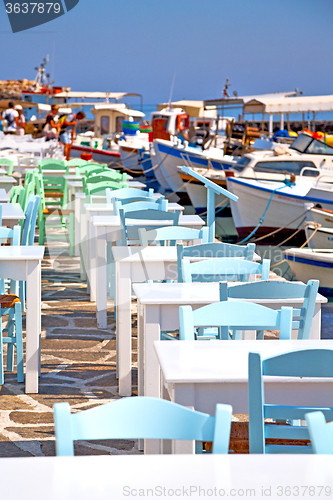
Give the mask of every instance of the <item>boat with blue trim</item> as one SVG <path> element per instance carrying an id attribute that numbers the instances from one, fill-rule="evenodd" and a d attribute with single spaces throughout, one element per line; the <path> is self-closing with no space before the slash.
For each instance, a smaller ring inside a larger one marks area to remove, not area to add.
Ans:
<path id="1" fill-rule="evenodd" d="M 297 280 L 302 281 L 306 283 L 309 279 L 318 279 L 320 282 L 319 292 L 326 296 L 333 296 L 333 251 L 328 249 L 322 249 L 316 250 L 305 248 L 291 248 L 284 251 L 285 258 Z"/>

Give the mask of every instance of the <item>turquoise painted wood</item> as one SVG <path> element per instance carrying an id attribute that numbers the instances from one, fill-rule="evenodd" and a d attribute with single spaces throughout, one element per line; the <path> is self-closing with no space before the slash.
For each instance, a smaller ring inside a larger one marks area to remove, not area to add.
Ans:
<path id="1" fill-rule="evenodd" d="M 3 345 L 7 343 L 7 371 L 13 371 L 14 357 L 14 348 L 16 348 L 17 366 L 17 382 L 24 382 L 23 359 L 23 349 L 22 326 L 22 319 L 21 304 L 20 302 L 16 302 L 13 307 L 8 308 L 0 307 L 0 317 L 8 315 L 8 322 L 6 328 L 2 328 L 2 320 L 0 326 L 0 385 L 4 385 L 4 373 L 3 350 Z M 2 335 L 7 331 L 7 336 Z"/>
<path id="2" fill-rule="evenodd" d="M 202 240 L 202 243 L 207 243 L 208 239 L 208 228 L 204 227 L 200 230 L 178 226 L 167 227 L 163 227 L 152 230 L 147 230 L 144 228 L 139 229 L 139 234 L 140 246 L 146 246 L 153 244 L 163 246 L 167 244 L 171 246 L 175 246 L 177 241 L 183 241 Z"/>
<path id="3" fill-rule="evenodd" d="M 293 308 L 293 317 L 292 330 L 298 330 L 298 339 L 309 339 L 314 312 L 317 293 L 318 293 L 319 284 L 319 280 L 309 280 L 307 284 L 275 280 L 269 280 L 267 281 L 259 281 L 239 284 L 232 286 L 227 286 L 227 283 L 221 283 L 220 288 L 220 300 L 226 300 L 227 298 L 246 299 L 303 299 L 303 304 L 301 308 Z"/>
<path id="4" fill-rule="evenodd" d="M 157 204 L 149 204 L 149 208 L 142 209 L 142 208 L 135 209 L 140 206 L 140 207 L 144 206 L 148 207 L 148 202 L 137 202 L 125 206 L 119 210 L 121 234 L 121 240 L 116 244 L 121 244 L 122 246 L 126 246 L 130 244 L 140 244 L 138 232 L 140 228 L 145 228 L 145 220 L 151 220 L 155 222 L 153 227 L 149 227 L 152 229 L 165 226 L 166 221 L 171 221 L 173 226 L 177 226 L 179 219 L 179 211 L 173 212 L 167 212 L 167 200 L 164 200 L 164 205 L 161 206 L 166 210 L 161 210 Z M 142 220 L 142 225 L 137 224 L 136 226 L 130 224 L 129 220 Z"/>
<path id="5" fill-rule="evenodd" d="M 237 196 L 225 189 L 219 186 L 205 177 L 191 169 L 184 166 L 180 169 L 184 172 L 190 175 L 198 180 L 203 183 L 207 190 L 207 225 L 209 229 L 209 242 L 215 242 L 215 197 L 217 194 L 221 194 L 227 198 L 237 202 L 238 198 Z"/>
<path id="6" fill-rule="evenodd" d="M 324 413 L 320 411 L 316 411 L 309 413 L 305 414 L 305 417 L 312 445 L 313 451 L 316 454 L 333 454 L 333 422 L 326 423 L 326 421 Z"/>
<path id="7" fill-rule="evenodd" d="M 121 189 L 126 186 L 124 185 L 126 184 L 121 184 L 117 181 L 111 180 L 106 180 L 102 182 L 94 183 L 89 183 L 83 176 L 82 180 L 82 184 L 84 193 L 85 193 L 87 198 L 87 202 L 91 203 L 90 196 L 94 194 L 98 194 L 103 195 L 101 194 L 106 193 L 106 189 L 109 188 L 111 190 L 117 190 Z"/>
<path id="8" fill-rule="evenodd" d="M 162 399 L 146 397 L 132 397 L 121 399 L 87 410 L 71 414 L 69 403 L 58 403 L 54 405 L 54 415 L 57 456 L 74 456 L 74 440 L 126 439 L 162 439 L 208 441 L 213 441 L 213 453 L 228 454 L 232 413 L 231 405 L 217 404 L 215 417 L 210 415 L 191 410 L 183 406 Z"/>
<path id="9" fill-rule="evenodd" d="M 181 262 L 181 270 L 183 282 L 191 282 L 195 281 L 204 282 L 231 281 L 239 281 L 244 282 L 249 281 L 250 276 L 254 274 L 260 274 L 263 281 L 269 279 L 270 259 L 264 259 L 262 264 L 236 258 L 226 258 L 212 258 L 190 263 L 190 258 L 184 258 Z"/>
<path id="10" fill-rule="evenodd" d="M 238 245 L 219 242 L 212 243 L 205 243 L 198 245 L 184 246 L 180 244 L 177 245 L 177 264 L 178 282 L 183 282 L 181 263 L 184 257 L 192 258 L 196 258 L 200 257 L 209 258 L 236 257 L 251 261 L 253 260 L 255 249 L 255 244 L 251 243 L 244 245 Z"/>
<path id="11" fill-rule="evenodd" d="M 148 191 L 141 190 L 136 188 L 127 187 L 117 191 L 115 191 L 111 193 L 111 198 L 115 197 L 119 200 L 123 200 L 138 201 L 142 200 L 143 201 L 147 199 L 148 198 L 153 198 L 154 191 L 151 189 Z M 106 201 L 108 202 L 106 203 L 111 203 L 111 199 Z"/>
<path id="12" fill-rule="evenodd" d="M 119 215 L 119 211 L 122 207 L 126 213 L 129 211 L 148 209 L 157 210 L 162 210 L 167 211 L 168 204 L 168 200 L 162 197 L 158 199 L 153 198 L 148 196 L 148 197 L 119 199 L 117 197 L 113 197 L 112 201 L 113 205 L 113 211 L 114 215 Z"/>
<path id="13" fill-rule="evenodd" d="M 99 168 L 92 172 L 89 171 L 86 176 L 86 181 L 90 183 L 96 183 L 105 181 L 110 180 L 112 180 L 116 182 L 124 182 L 124 184 L 127 180 L 127 174 L 122 174 L 115 170 L 111 170 L 107 168 L 103 169 Z"/>
<path id="14" fill-rule="evenodd" d="M 181 306 L 179 309 L 179 340 L 195 340 L 199 338 L 207 339 L 209 337 L 216 338 L 215 331 L 212 336 L 209 331 L 198 335 L 197 329 L 216 328 L 218 329 L 217 337 L 224 341 L 230 339 L 236 340 L 240 339 L 240 332 L 243 330 L 256 330 L 260 332 L 267 330 L 280 330 L 280 339 L 286 340 L 291 339 L 292 323 L 292 307 L 282 307 L 281 310 L 274 310 L 264 306 L 250 302 L 242 301 L 224 301 L 215 303 L 193 310 L 191 306 Z"/>
<path id="15" fill-rule="evenodd" d="M 265 403 L 264 376 L 285 377 L 333 377 L 333 351 L 326 349 L 309 349 L 307 350 L 293 351 L 267 358 L 262 360 L 260 353 L 253 352 L 249 353 L 248 374 L 249 418 L 249 437 L 250 453 L 312 453 L 312 446 L 303 446 L 266 444 L 266 438 L 277 439 L 309 440 L 309 433 L 306 426 L 292 425 L 292 421 L 305 420 L 305 415 L 312 411 L 319 410 L 323 412 L 328 420 L 333 420 L 333 408 L 316 408 L 297 406 L 287 406 Z M 266 424 L 264 419 L 273 419 L 273 421 L 281 421 L 277 424 L 273 423 Z M 280 425 L 281 422 L 288 422 L 290 425 Z"/>

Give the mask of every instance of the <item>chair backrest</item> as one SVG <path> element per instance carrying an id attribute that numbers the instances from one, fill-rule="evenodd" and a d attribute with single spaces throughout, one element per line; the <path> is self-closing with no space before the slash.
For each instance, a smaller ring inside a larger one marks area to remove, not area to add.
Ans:
<path id="1" fill-rule="evenodd" d="M 44 169 L 45 170 L 64 170 L 68 175 L 69 168 L 68 164 L 64 161 L 53 158 L 48 158 L 43 160 L 38 161 L 38 168 L 40 173 L 42 173 Z"/>
<path id="2" fill-rule="evenodd" d="M 17 225 L 10 229 L 6 227 L 0 227 L 0 240 L 9 239 L 13 240 L 12 241 L 12 245 L 15 246 L 20 246 L 21 228 L 19 225 Z"/>
<path id="3" fill-rule="evenodd" d="M 3 166 L 7 167 L 6 174 L 6 175 L 10 175 L 13 173 L 14 167 L 14 161 L 6 158 L 0 158 L 0 167 L 4 167 Z"/>
<path id="4" fill-rule="evenodd" d="M 98 183 L 86 183 L 86 179 L 84 177 L 82 180 L 83 189 L 85 193 L 88 198 L 88 203 L 90 195 L 98 193 L 100 194 L 105 193 L 107 188 L 111 190 L 120 190 L 122 187 L 119 182 L 116 182 L 111 180 L 105 181 Z"/>
<path id="5" fill-rule="evenodd" d="M 208 242 L 208 227 L 204 227 L 200 230 L 178 226 L 174 226 L 170 227 L 163 227 L 152 230 L 147 230 L 144 228 L 139 229 L 138 233 L 139 233 L 140 246 L 147 246 L 151 244 L 157 244 L 164 247 L 167 243 L 171 246 L 175 246 L 177 242 L 184 241 L 202 240 L 203 244 L 204 243 Z"/>
<path id="6" fill-rule="evenodd" d="M 123 204 L 122 203 L 123 200 L 118 200 L 115 196 L 112 200 L 113 206 L 113 211 L 114 215 L 118 215 L 121 208 L 124 210 L 125 214 L 129 212 L 133 212 L 139 210 L 151 209 L 152 210 L 159 210 L 168 211 L 168 200 L 162 198 L 156 199 L 150 198 L 146 198 L 140 201 L 135 201 Z"/>
<path id="7" fill-rule="evenodd" d="M 184 258 L 181 262 L 181 269 L 183 282 L 190 282 L 195 281 L 206 282 L 229 281 L 248 281 L 251 275 L 256 275 L 260 274 L 263 281 L 269 279 L 270 259 L 264 259 L 262 264 L 241 259 L 235 258 L 216 258 L 206 259 L 191 263 L 189 258 Z"/>
<path id="8" fill-rule="evenodd" d="M 268 377 L 321 377 L 329 378 L 333 376 L 333 350 L 325 349 L 309 349 L 305 350 L 292 351 L 267 358 L 262 360 L 260 353 L 253 352 L 249 353 L 248 375 L 249 407 L 249 437 L 250 453 L 312 453 L 312 446 L 304 446 L 281 444 L 266 444 L 266 438 L 272 439 L 309 440 L 308 427 L 296 425 L 281 425 L 281 421 L 305 420 L 305 414 L 315 410 L 322 410 L 328 420 L 333 420 L 333 408 L 315 408 L 304 406 L 293 406 L 277 404 L 272 404 L 272 396 L 270 400 L 270 404 L 266 404 L 264 387 L 266 382 L 270 383 Z M 279 421 L 278 423 L 265 423 L 265 419 L 271 419 Z M 292 399 L 292 394 L 288 393 L 288 399 Z"/>
<path id="9" fill-rule="evenodd" d="M 145 200 L 147 198 L 153 198 L 154 191 L 153 189 L 149 189 L 149 191 L 141 190 L 136 188 L 126 187 L 127 188 L 122 188 L 121 191 L 117 192 L 113 192 L 111 195 L 112 198 L 115 197 L 119 200 L 130 200 L 130 202 L 135 201 Z"/>
<path id="10" fill-rule="evenodd" d="M 181 306 L 179 309 L 179 319 L 180 323 L 179 334 L 179 340 L 194 340 L 198 338 L 195 329 L 202 329 L 208 327 L 217 327 L 219 330 L 219 338 L 222 340 L 235 339 L 240 337 L 235 332 L 246 330 L 256 330 L 261 332 L 274 329 L 280 331 L 280 339 L 291 339 L 292 321 L 292 307 L 282 307 L 281 310 L 274 310 L 264 306 L 255 303 L 243 301 L 225 301 L 211 304 L 197 309 L 193 311 L 191 306 Z M 233 332 L 231 336 L 229 330 Z"/>
<path id="11" fill-rule="evenodd" d="M 127 173 L 120 173 L 119 171 L 110 169 L 108 167 L 100 168 L 102 167 L 98 168 L 97 168 L 93 171 L 89 170 L 86 174 L 87 179 L 91 180 L 92 182 L 97 176 L 98 180 L 95 182 L 101 182 L 101 181 L 109 179 L 121 182 L 126 182 L 127 180 Z"/>
<path id="12" fill-rule="evenodd" d="M 228 453 L 232 412 L 232 407 L 228 405 L 217 405 L 215 417 L 210 415 L 191 410 L 183 406 L 162 399 L 146 397 L 133 397 L 120 399 L 91 409 L 71 414 L 69 403 L 58 403 L 54 405 L 54 415 L 57 456 L 74 456 L 74 440 L 127 439 L 171 439 L 203 441 L 213 441 L 213 453 Z"/>
<path id="13" fill-rule="evenodd" d="M 316 411 L 309 413 L 305 414 L 305 416 L 312 445 L 313 451 L 316 454 L 333 454 L 333 422 L 326 423 L 325 415 L 320 411 Z"/>
<path id="14" fill-rule="evenodd" d="M 14 186 L 11 191 L 10 202 L 11 203 L 18 203 L 20 193 L 24 190 L 23 186 L 19 185 L 21 186 Z"/>
<path id="15" fill-rule="evenodd" d="M 34 239 L 36 223 L 40 198 L 38 195 L 30 195 L 28 200 L 22 232 L 21 243 L 22 246 L 30 245 L 34 245 Z"/>
<path id="16" fill-rule="evenodd" d="M 177 226 L 179 219 L 179 211 L 171 212 L 159 209 L 159 205 L 155 204 L 149 204 L 149 208 L 141 209 L 135 209 L 139 206 L 148 206 L 148 202 L 135 202 L 130 205 L 124 206 L 128 209 L 122 208 L 119 210 L 121 234 L 121 240 L 117 243 L 125 246 L 129 244 L 140 244 L 139 236 L 138 233 L 139 229 L 146 227 L 145 221 L 149 220 L 154 221 L 154 225 L 149 227 L 156 229 L 156 228 L 165 226 L 167 220 L 171 222 L 173 226 Z M 142 221 L 142 225 L 138 222 L 132 226 L 130 220 Z M 163 200 L 163 205 L 161 206 L 167 207 L 167 200 Z"/>
<path id="17" fill-rule="evenodd" d="M 310 339 L 311 326 L 314 313 L 316 298 L 319 286 L 319 280 L 309 280 L 306 284 L 302 283 L 274 280 L 260 281 L 238 284 L 229 286 L 225 283 L 221 283 L 220 290 L 220 300 L 227 300 L 227 298 L 248 299 L 303 299 L 303 304 L 301 308 L 293 308 L 293 317 L 292 330 L 298 330 L 298 339 Z"/>
<path id="18" fill-rule="evenodd" d="M 79 167 L 83 166 L 88 165 L 91 163 L 87 161 L 80 158 L 73 158 L 73 159 L 66 161 L 66 165 L 70 166 L 71 167 Z"/>
<path id="19" fill-rule="evenodd" d="M 202 257 L 207 259 L 212 258 L 232 257 L 243 258 L 252 262 L 255 249 L 255 243 L 250 243 L 246 245 L 238 245 L 221 242 L 216 242 L 214 243 L 205 243 L 198 245 L 186 246 L 185 248 L 181 243 L 177 247 L 177 264 L 178 282 L 183 282 L 181 266 L 181 263 L 184 257 L 188 257 L 197 258 Z"/>

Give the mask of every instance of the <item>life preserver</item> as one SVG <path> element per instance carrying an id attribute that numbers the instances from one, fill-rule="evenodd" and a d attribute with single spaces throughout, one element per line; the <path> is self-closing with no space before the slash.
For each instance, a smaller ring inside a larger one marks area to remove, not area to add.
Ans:
<path id="1" fill-rule="evenodd" d="M 180 131 L 182 131 L 188 129 L 189 129 L 189 115 L 187 114 L 181 114 L 177 116 L 176 123 L 176 129 Z"/>

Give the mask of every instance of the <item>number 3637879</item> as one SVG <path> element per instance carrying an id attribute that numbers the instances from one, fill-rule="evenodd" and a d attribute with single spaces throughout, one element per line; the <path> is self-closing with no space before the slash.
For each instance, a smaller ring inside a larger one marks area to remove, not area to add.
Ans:
<path id="1" fill-rule="evenodd" d="M 6 12 L 11 15 L 12 13 L 17 14 L 21 13 L 22 14 L 30 14 L 35 13 L 44 14 L 49 14 L 53 13 L 57 14 L 61 12 L 61 7 L 60 3 L 47 2 L 43 3 L 35 3 L 22 3 L 24 4 L 16 3 L 6 3 Z"/>

